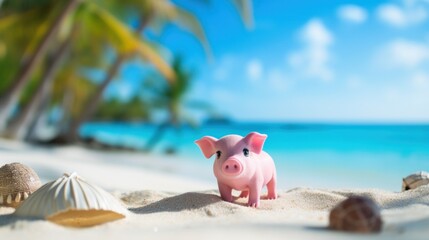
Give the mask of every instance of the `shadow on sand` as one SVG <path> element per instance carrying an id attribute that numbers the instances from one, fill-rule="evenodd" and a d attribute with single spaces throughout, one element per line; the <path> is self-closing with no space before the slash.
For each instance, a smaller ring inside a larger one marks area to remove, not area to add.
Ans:
<path id="1" fill-rule="evenodd" d="M 18 218 L 17 218 L 11 214 L 6 214 L 8 215 L 0 215 L 0 226 L 4 226 L 7 225 L 12 224 L 18 220 Z"/>
<path id="2" fill-rule="evenodd" d="M 129 210 L 137 214 L 146 214 L 162 212 L 178 212 L 184 210 L 190 210 L 203 208 L 209 205 L 217 203 L 222 201 L 220 197 L 216 195 L 212 194 L 200 193 L 193 192 L 190 192 L 171 197 L 166 198 L 142 207 L 134 208 L 130 208 Z"/>
<path id="3" fill-rule="evenodd" d="M 10 225 L 10 226 L 12 229 L 16 227 L 16 223 L 20 221 L 36 221 L 41 219 L 26 218 L 18 217 L 12 214 L 8 214 L 6 215 L 0 215 L 0 227 Z"/>

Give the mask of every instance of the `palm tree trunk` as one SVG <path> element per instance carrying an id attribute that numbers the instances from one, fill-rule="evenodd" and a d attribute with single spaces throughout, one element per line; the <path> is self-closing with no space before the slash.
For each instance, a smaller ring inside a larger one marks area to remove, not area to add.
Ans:
<path id="1" fill-rule="evenodd" d="M 48 48 L 51 41 L 62 24 L 68 15 L 76 9 L 80 0 L 69 0 L 65 7 L 59 15 L 54 21 L 52 25 L 49 29 L 37 47 L 34 53 L 23 65 L 19 71 L 18 74 L 13 81 L 10 87 L 0 99 L 0 131 L 3 131 L 7 124 L 8 119 L 11 111 L 16 104 L 19 98 L 21 90 L 26 84 L 30 78 L 31 74 L 44 54 Z"/>
<path id="2" fill-rule="evenodd" d="M 115 59 L 106 76 L 106 77 L 98 87 L 96 88 L 95 93 L 92 94 L 88 100 L 85 108 L 83 108 L 82 113 L 72 122 L 69 130 L 69 134 L 67 138 L 72 142 L 77 141 L 79 134 L 79 128 L 82 123 L 91 118 L 97 107 L 102 98 L 103 93 L 106 88 L 111 82 L 114 78 L 118 71 L 120 67 L 126 58 L 124 55 L 120 55 Z"/>
<path id="3" fill-rule="evenodd" d="M 25 139 L 26 141 L 54 145 L 58 145 L 58 144 L 62 145 L 68 143 L 67 139 L 64 138 L 63 132 L 68 129 L 70 120 L 71 110 L 73 104 L 74 96 L 72 92 L 68 89 L 66 89 L 62 100 L 60 108 L 61 108 L 63 112 L 60 119 L 55 122 L 54 121 L 56 132 L 50 139 L 41 139 L 37 137 L 35 128 L 39 121 L 44 120 L 46 125 L 46 119 L 42 118 L 42 115 L 39 115 L 39 119 L 35 119 L 32 124 L 32 126 L 27 135 Z M 48 107 L 49 99 L 45 99 L 46 101 L 44 105 L 40 111 L 45 113 L 49 111 Z M 47 97 L 49 98 L 49 94 Z"/>
<path id="4" fill-rule="evenodd" d="M 44 120 L 44 115 L 47 112 L 51 98 L 52 90 L 52 86 L 50 86 L 50 88 L 48 92 L 42 98 L 41 103 L 39 107 L 36 111 L 35 118 L 33 118 L 31 122 L 28 130 L 24 139 L 24 141 L 31 142 L 36 142 L 39 140 L 37 134 L 36 130 L 41 121 Z"/>
<path id="5" fill-rule="evenodd" d="M 58 121 L 57 126 L 58 131 L 59 135 L 68 129 L 71 118 L 72 113 L 73 102 L 75 98 L 74 94 L 70 89 L 66 89 L 62 101 L 61 105 L 62 113 L 61 119 Z"/>
<path id="6" fill-rule="evenodd" d="M 73 142 L 77 140 L 79 136 L 79 127 L 86 121 L 90 120 L 94 114 L 100 102 L 101 102 L 103 93 L 108 85 L 110 84 L 116 75 L 121 66 L 129 56 L 125 54 L 121 54 L 123 55 L 118 55 L 111 65 L 105 78 L 95 91 L 95 93 L 88 99 L 87 104 L 82 113 L 71 123 L 70 128 L 66 137 L 68 141 Z M 136 33 L 141 34 L 152 18 L 150 14 L 143 17 L 138 28 L 136 29 Z"/>
<path id="7" fill-rule="evenodd" d="M 37 109 L 39 109 L 42 102 L 43 98 L 47 93 L 52 82 L 56 74 L 60 68 L 62 61 L 65 57 L 71 45 L 70 39 L 63 42 L 52 58 L 53 60 L 50 64 L 46 70 L 38 87 L 28 103 L 20 113 L 16 119 L 7 130 L 9 136 L 18 140 L 23 140 L 29 130 L 32 120 L 36 118 Z"/>

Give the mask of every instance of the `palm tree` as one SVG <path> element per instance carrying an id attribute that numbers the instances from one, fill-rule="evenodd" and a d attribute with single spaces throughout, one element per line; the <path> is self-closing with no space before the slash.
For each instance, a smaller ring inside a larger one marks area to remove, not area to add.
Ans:
<path id="1" fill-rule="evenodd" d="M 135 30 L 136 34 L 141 35 L 144 29 L 154 20 L 158 22 L 175 22 L 185 27 L 195 34 L 201 41 L 209 53 L 209 49 L 203 29 L 196 18 L 190 13 L 174 5 L 168 0 L 151 0 L 141 1 L 129 0 L 124 2 L 136 7 L 142 16 L 139 25 Z M 121 54 L 115 58 L 105 77 L 92 96 L 88 101 L 85 108 L 78 118 L 72 122 L 68 134 L 69 141 L 74 141 L 79 137 L 78 129 L 82 123 L 90 119 L 96 111 L 97 107 L 101 101 L 103 93 L 107 87 L 113 80 L 120 68 L 130 56 L 130 54 Z M 124 9 L 119 6 L 115 5 L 116 1 L 110 2 L 110 3 L 114 9 Z M 121 15 L 124 13 L 118 13 Z"/>
<path id="2" fill-rule="evenodd" d="M 70 0 L 65 3 L 60 3 L 50 0 L 42 0 L 45 4 L 50 3 L 56 8 L 45 18 L 44 18 L 25 50 L 23 65 L 22 69 L 18 73 L 16 78 L 11 84 L 9 88 L 0 99 L 0 129 L 4 127 L 9 116 L 10 109 L 15 105 L 22 89 L 29 82 L 29 77 L 34 71 L 38 64 L 37 64 L 46 52 L 48 43 L 52 42 L 55 37 L 62 34 L 65 38 L 69 37 L 70 32 L 66 29 L 72 22 L 83 18 L 96 27 L 91 29 L 97 35 L 103 35 L 118 53 L 118 59 L 114 63 L 110 69 L 110 77 L 105 79 L 99 87 L 94 95 L 95 101 L 89 101 L 95 105 L 82 114 L 77 113 L 78 124 L 72 124 L 72 128 L 75 128 L 71 135 L 77 136 L 77 127 L 87 118 L 89 118 L 96 107 L 96 103 L 100 100 L 103 90 L 112 80 L 117 70 L 125 59 L 133 53 L 137 53 L 145 59 L 154 64 L 170 83 L 174 82 L 174 73 L 158 54 L 152 48 L 148 43 L 143 40 L 139 40 L 134 34 L 111 14 L 105 10 L 106 2 L 117 2 L 113 0 L 100 1 Z M 167 0 L 149 0 L 145 1 L 131 0 L 126 1 L 137 3 L 145 2 L 149 4 L 144 15 L 147 20 L 142 21 L 141 32 L 146 24 L 152 19 L 161 19 L 164 21 L 174 21 L 191 30 L 200 38 L 208 50 L 203 30 L 193 15 L 173 5 Z M 25 23 L 29 25 L 35 21 L 22 20 L 29 16 L 35 15 L 33 10 L 26 5 L 18 10 L 14 16 L 13 11 L 5 17 L 0 18 L 0 30 L 2 29 L 2 25 L 11 26 L 16 22 Z M 247 0 L 236 0 L 235 2 L 239 8 L 244 9 L 247 5 L 243 2 L 251 2 Z M 8 0 L 4 6 L 13 6 L 15 2 Z M 46 95 L 46 94 L 36 94 L 44 89 L 41 86 L 35 95 Z M 81 69 L 78 65 L 73 73 Z M 26 0 L 20 0 L 19 2 L 26 2 Z M 21 123 L 29 121 L 18 121 Z"/>
<path id="3" fill-rule="evenodd" d="M 61 18 L 55 18 L 53 25 L 43 37 L 39 45 L 35 49 L 30 58 L 24 66 L 25 68 L 18 72 L 18 78 L 14 80 L 9 88 L 5 93 L 0 100 L 0 113 L 5 113 L 0 115 L 0 127 L 5 128 L 10 109 L 16 104 L 21 90 L 28 82 L 30 74 L 34 69 L 42 54 L 46 51 L 47 45 L 51 40 L 60 27 L 61 20 L 65 22 L 62 27 L 67 29 L 67 25 L 70 21 L 83 18 L 93 23 L 88 25 L 93 26 L 93 32 L 99 36 L 105 36 L 120 54 L 127 54 L 130 52 L 135 52 L 156 66 L 161 73 L 170 81 L 174 80 L 174 75 L 170 68 L 160 56 L 154 51 L 150 45 L 134 36 L 129 29 L 101 7 L 89 1 L 80 2 L 80 7 L 76 8 L 73 4 L 75 10 L 72 18 L 69 18 L 69 22 L 64 20 L 69 13 L 73 10 L 72 6 L 67 5 L 66 11 L 62 11 Z M 0 28 L 2 23 L 12 25 L 20 20 L 20 16 L 27 17 L 28 13 L 24 12 L 17 16 L 11 16 L 5 19 L 0 19 Z M 65 31 L 66 35 L 70 34 Z"/>
<path id="4" fill-rule="evenodd" d="M 71 46 L 71 39 L 66 39 L 59 47 L 59 48 L 53 55 L 51 60 L 48 64 L 48 66 L 45 71 L 37 88 L 34 93 L 31 97 L 28 103 L 20 112 L 18 116 L 7 129 L 7 135 L 15 139 L 22 140 L 26 137 L 26 135 L 29 130 L 33 120 L 37 117 L 38 112 L 37 111 L 40 107 L 43 102 L 43 98 L 47 95 L 55 75 L 59 71 L 62 62 Z"/>
<path id="5" fill-rule="evenodd" d="M 44 4 L 39 4 L 47 1 L 45 0 L 37 1 L 36 5 L 35 1 L 21 0 L 15 0 L 13 1 L 6 1 L 0 13 L 0 63 L 2 71 L 0 71 L 0 90 L 2 94 L 7 92 L 8 88 L 12 85 L 13 79 L 18 72 L 20 64 L 27 62 L 34 49 L 40 41 L 44 33 L 48 26 L 48 20 L 56 15 L 52 14 L 47 14 L 46 9 L 51 9 L 54 5 Z M 28 2 L 29 6 L 28 6 L 22 2 Z M 31 10 L 27 10 L 30 6 Z M 31 49 L 27 46 L 31 45 Z"/>
<path id="6" fill-rule="evenodd" d="M 167 120 L 160 124 L 147 142 L 145 147 L 145 151 L 151 151 L 162 138 L 165 132 L 170 125 L 177 129 L 185 122 L 192 124 L 194 123 L 189 119 L 183 111 L 184 107 L 184 98 L 191 85 L 192 73 L 184 68 L 183 63 L 183 59 L 179 56 L 173 60 L 172 67 L 176 74 L 176 82 L 169 85 L 163 85 L 160 90 L 155 87 L 159 81 L 150 81 L 147 83 L 151 86 L 144 86 L 151 89 L 157 93 L 158 99 L 154 100 L 155 107 L 166 109 L 168 113 L 168 117 Z M 252 28 L 253 24 L 252 1 L 250 0 L 231 0 L 236 6 L 247 28 Z M 195 102 L 191 105 L 200 109 L 212 111 L 211 107 L 205 103 Z"/>
<path id="7" fill-rule="evenodd" d="M 194 15 L 175 5 L 168 0 L 148 0 L 144 1 L 128 0 L 124 3 L 136 7 L 139 11 L 142 18 L 135 32 L 140 35 L 146 27 L 151 21 L 162 22 L 173 22 L 192 32 L 199 39 L 209 56 L 211 56 L 211 52 L 204 31 L 202 27 Z M 70 141 L 75 141 L 78 137 L 78 130 L 81 124 L 86 121 L 91 119 L 95 112 L 97 107 L 101 100 L 103 93 L 107 87 L 113 80 L 121 66 L 129 57 L 125 55 L 119 55 L 113 62 L 105 78 L 96 90 L 85 106 L 87 106 L 79 117 L 75 120 L 72 123 L 68 133 L 68 137 Z M 237 7 L 247 27 L 252 27 L 252 5 L 250 0 L 232 0 Z M 111 8 L 117 11 L 125 8 L 122 6 L 118 6 L 118 1 L 107 1 L 107 4 L 111 4 Z M 124 15 L 124 12 L 119 11 L 120 16 Z M 120 4 L 124 4 L 123 0 Z"/>
<path id="8" fill-rule="evenodd" d="M 64 21 L 76 8 L 78 6 L 79 0 L 68 0 L 61 10 L 57 16 L 56 11 L 51 11 L 54 13 L 50 13 L 56 15 L 52 24 L 43 37 L 34 52 L 28 60 L 22 65 L 21 69 L 13 81 L 10 87 L 0 98 L 0 131 L 2 131 L 6 126 L 9 115 L 13 107 L 17 103 L 21 91 L 26 84 L 30 78 L 31 74 L 36 67 L 40 60 L 44 55 L 55 35 L 61 26 Z"/>
<path id="9" fill-rule="evenodd" d="M 72 121 L 67 133 L 66 137 L 69 141 L 73 141 L 77 140 L 78 136 L 78 130 L 81 124 L 92 116 L 96 110 L 97 107 L 102 98 L 102 94 L 106 88 L 115 77 L 119 69 L 125 60 L 129 57 L 130 53 L 124 53 L 117 56 L 113 61 L 112 65 L 108 69 L 105 79 L 99 85 L 93 93 L 91 98 L 88 99 L 86 106 L 82 111 L 77 118 Z M 142 21 L 137 31 L 140 33 L 146 26 L 150 20 L 148 14 Z"/>
<path id="10" fill-rule="evenodd" d="M 172 84 L 160 84 L 161 82 L 151 78 L 151 81 L 147 82 L 152 90 L 156 92 L 155 99 L 152 101 L 157 108 L 165 109 L 168 114 L 166 121 L 159 125 L 152 137 L 147 142 L 145 149 L 147 151 L 151 151 L 156 144 L 160 141 L 168 126 L 172 126 L 177 129 L 186 120 L 183 112 L 184 106 L 184 98 L 191 86 L 191 82 L 193 77 L 193 73 L 184 67 L 183 60 L 179 55 L 173 59 L 172 67 L 176 75 L 176 81 Z"/>

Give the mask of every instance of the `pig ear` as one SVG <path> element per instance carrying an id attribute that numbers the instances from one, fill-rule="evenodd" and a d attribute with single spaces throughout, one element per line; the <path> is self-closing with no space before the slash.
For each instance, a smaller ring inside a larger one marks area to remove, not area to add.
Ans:
<path id="1" fill-rule="evenodd" d="M 261 134 L 257 132 L 252 132 L 248 134 L 244 139 L 247 144 L 249 144 L 250 150 L 258 154 L 261 152 L 265 141 L 267 137 L 267 135 L 265 134 Z"/>
<path id="2" fill-rule="evenodd" d="M 215 146 L 215 144 L 217 140 L 216 138 L 208 136 L 206 136 L 194 142 L 199 146 L 199 147 L 206 158 L 210 158 L 216 151 Z"/>

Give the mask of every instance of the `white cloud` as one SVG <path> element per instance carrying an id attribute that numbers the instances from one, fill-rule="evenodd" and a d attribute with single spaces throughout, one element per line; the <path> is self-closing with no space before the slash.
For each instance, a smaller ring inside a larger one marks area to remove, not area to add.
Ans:
<path id="1" fill-rule="evenodd" d="M 301 32 L 301 36 L 302 40 L 314 46 L 325 46 L 331 44 L 333 40 L 333 38 L 331 34 L 328 29 L 324 26 L 323 22 L 319 19 L 312 19 L 305 25 Z"/>
<path id="2" fill-rule="evenodd" d="M 395 72 L 398 72 L 398 78 L 407 81 L 407 85 L 410 86 L 415 90 L 424 90 L 426 93 L 429 86 L 429 75 L 427 71 L 429 64 L 429 45 L 425 42 L 419 42 L 402 39 L 396 39 L 386 44 L 379 52 L 376 58 L 377 63 L 382 66 L 389 68 L 389 72 L 393 67 Z"/>
<path id="3" fill-rule="evenodd" d="M 411 82 L 413 86 L 419 89 L 423 88 L 425 89 L 429 88 L 429 74 L 423 71 L 419 71 L 415 73 L 414 74 L 411 78 Z"/>
<path id="4" fill-rule="evenodd" d="M 405 14 L 402 9 L 401 10 L 398 6 L 391 4 L 387 4 L 380 6 L 377 11 L 377 14 L 380 19 L 381 20 L 392 25 L 397 26 L 402 26 L 406 25 L 407 20 Z"/>
<path id="5" fill-rule="evenodd" d="M 254 82 L 260 79 L 263 73 L 263 67 L 261 62 L 257 59 L 253 59 L 248 62 L 246 69 L 247 76 L 248 76 L 250 80 Z"/>
<path id="6" fill-rule="evenodd" d="M 355 5 L 342 5 L 338 10 L 338 15 L 342 20 L 354 23 L 362 23 L 366 21 L 367 17 L 367 11 L 363 8 L 359 6 Z"/>
<path id="7" fill-rule="evenodd" d="M 380 20 L 386 23 L 396 27 L 405 27 L 410 25 L 417 24 L 424 22 L 428 17 L 428 11 L 425 6 L 420 4 L 416 1 L 404 1 L 404 6 L 400 6 L 393 4 L 384 4 L 380 6 L 377 10 L 377 15 Z"/>
<path id="8" fill-rule="evenodd" d="M 386 45 L 380 52 L 377 57 L 377 61 L 383 65 L 391 67 L 416 68 L 428 60 L 429 60 L 429 45 L 421 43 L 402 39 L 398 39 L 391 42 Z"/>
<path id="9" fill-rule="evenodd" d="M 293 53 L 288 56 L 288 63 L 306 77 L 320 79 L 324 81 L 329 81 L 333 80 L 334 74 L 332 70 L 329 66 L 331 55 L 329 51 L 329 47 L 333 41 L 333 37 L 330 31 L 325 26 L 321 20 L 317 19 L 312 19 L 300 30 L 300 38 L 305 48 Z"/>

